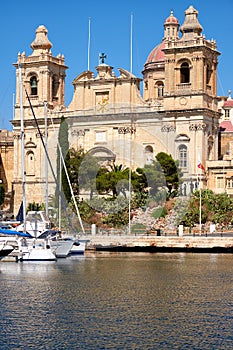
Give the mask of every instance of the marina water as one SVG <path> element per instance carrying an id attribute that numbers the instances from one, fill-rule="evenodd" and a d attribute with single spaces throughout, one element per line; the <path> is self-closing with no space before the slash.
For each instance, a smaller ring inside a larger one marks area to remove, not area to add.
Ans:
<path id="1" fill-rule="evenodd" d="M 87 253 L 85 257 L 61 259 L 56 262 L 44 263 L 39 262 L 29 263 L 1 262 L 0 269 L 1 289 L 0 287 L 1 304 L 0 308 L 1 316 L 0 350 L 53 349 L 192 349 L 231 349 L 233 342 L 233 297 L 233 256 L 229 254 L 201 254 L 183 253 L 175 254 L 123 253 Z"/>

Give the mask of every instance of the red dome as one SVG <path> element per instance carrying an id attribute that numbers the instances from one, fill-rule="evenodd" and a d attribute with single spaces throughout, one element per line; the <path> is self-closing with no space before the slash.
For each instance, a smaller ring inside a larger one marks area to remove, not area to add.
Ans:
<path id="1" fill-rule="evenodd" d="M 223 107 L 233 107 L 233 100 L 232 99 L 228 99 L 230 100 L 225 101 Z"/>
<path id="2" fill-rule="evenodd" d="M 156 62 L 159 61 L 163 61 L 164 59 L 164 54 L 163 50 L 165 46 L 165 43 L 163 42 L 161 43 L 154 48 L 149 55 L 147 59 L 146 63 Z"/>
<path id="3" fill-rule="evenodd" d="M 178 19 L 175 17 L 174 16 L 172 10 L 171 13 L 169 17 L 165 20 L 164 25 L 169 24 L 173 24 L 171 23 L 176 24 L 180 25 L 179 24 Z"/>

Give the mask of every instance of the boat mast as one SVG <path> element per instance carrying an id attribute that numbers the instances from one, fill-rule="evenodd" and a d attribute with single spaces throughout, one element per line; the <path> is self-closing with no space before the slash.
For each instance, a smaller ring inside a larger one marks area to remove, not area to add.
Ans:
<path id="1" fill-rule="evenodd" d="M 90 18 L 89 16 L 88 23 L 88 59 L 87 68 L 89 72 L 90 69 L 90 33 L 91 25 Z"/>
<path id="2" fill-rule="evenodd" d="M 60 187 L 55 174 L 47 149 L 46 149 L 44 140 L 36 117 L 30 100 L 27 90 L 25 89 L 26 96 L 28 100 L 33 117 L 36 124 L 37 130 L 38 130 L 41 141 L 46 154 L 47 160 L 55 182 L 59 193 L 59 197 L 60 197 L 63 203 L 64 208 L 65 208 L 64 201 L 62 194 L 60 190 Z M 67 178 L 71 193 L 73 199 L 81 227 L 84 234 L 85 234 L 85 231 L 78 208 L 77 203 L 75 199 L 73 191 L 69 178 L 67 170 L 64 159 L 62 155 L 62 153 L 61 148 L 59 143 L 58 141 L 58 145 L 61 158 Z M 51 118 L 53 129 L 54 131 L 55 129 L 53 123 L 52 118 Z"/>
<path id="3" fill-rule="evenodd" d="M 45 158 L 45 175 L 46 183 L 45 190 L 46 194 L 45 203 L 45 210 L 47 218 L 48 216 L 48 161 L 46 155 Z M 45 129 L 45 144 L 46 152 L 48 152 L 48 140 L 47 123 L 47 101 L 44 101 L 44 111 Z"/>
<path id="4" fill-rule="evenodd" d="M 61 151 L 59 148 L 59 193 L 61 193 L 62 174 L 62 168 L 61 155 Z M 59 194 L 58 207 L 58 225 L 60 231 L 61 229 L 61 197 Z"/>
<path id="5" fill-rule="evenodd" d="M 85 234 L 85 231 L 80 214 L 77 203 L 70 180 L 69 176 L 65 162 L 64 157 L 63 158 L 61 147 L 59 142 L 58 141 L 58 146 L 60 154 L 60 156 L 64 169 L 68 183 L 71 193 L 72 198 L 74 202 L 74 204 L 79 221 L 83 234 Z"/>
<path id="6" fill-rule="evenodd" d="M 132 142 L 132 133 L 133 129 L 132 120 L 132 116 L 131 118 L 130 132 L 129 151 L 129 189 L 128 187 L 129 193 L 128 212 L 128 233 L 131 234 L 131 189 L 132 173 L 131 169 L 132 163 L 132 148 L 131 150 Z M 132 60 L 133 53 L 133 49 L 132 44 L 133 40 L 133 13 L 131 13 L 130 24 L 130 72 L 132 75 L 133 63 L 133 58 Z"/>
<path id="7" fill-rule="evenodd" d="M 130 73 L 132 73 L 133 67 L 133 13 L 131 13 L 130 29 Z"/>
<path id="8" fill-rule="evenodd" d="M 24 144 L 24 118 L 23 99 L 23 91 L 22 72 L 22 68 L 20 63 L 19 66 L 19 76 L 20 96 L 20 121 L 21 131 L 20 135 L 21 143 L 21 161 L 22 181 L 22 196 L 23 216 L 24 230 L 26 230 L 26 199 L 25 180 L 25 156 L 24 151 L 25 153 Z"/>

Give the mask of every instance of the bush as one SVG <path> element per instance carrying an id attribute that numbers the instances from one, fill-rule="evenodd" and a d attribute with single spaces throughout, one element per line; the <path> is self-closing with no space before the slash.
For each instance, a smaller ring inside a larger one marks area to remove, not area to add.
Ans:
<path id="1" fill-rule="evenodd" d="M 165 217 L 167 214 L 167 212 L 165 208 L 163 207 L 159 207 L 157 208 L 152 212 L 151 216 L 155 219 L 162 217 Z"/>
<path id="2" fill-rule="evenodd" d="M 141 233 L 145 233 L 146 231 L 146 225 L 144 224 L 138 223 L 131 226 L 131 233 L 134 234 Z"/>

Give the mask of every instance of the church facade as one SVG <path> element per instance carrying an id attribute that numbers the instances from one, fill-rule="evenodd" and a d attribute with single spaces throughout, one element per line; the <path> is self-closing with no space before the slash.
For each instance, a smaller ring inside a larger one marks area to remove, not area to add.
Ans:
<path id="1" fill-rule="evenodd" d="M 182 190 L 185 195 L 197 184 L 197 174 L 201 179 L 203 188 L 207 186 L 208 179 L 203 171 L 199 172 L 198 161 L 206 167 L 207 161 L 218 160 L 218 137 L 220 113 L 218 107 L 216 78 L 219 53 L 215 41 L 206 39 L 202 33 L 203 29 L 198 20 L 198 11 L 191 6 L 185 12 L 184 22 L 181 26 L 172 11 L 164 23 L 164 35 L 161 41 L 149 54 L 142 71 L 142 80 L 121 67 L 116 74 L 113 67 L 106 63 L 106 58 L 103 53 L 95 72 L 85 70 L 73 80 L 74 91 L 72 100 L 69 106 L 65 106 L 65 79 L 67 67 L 63 56 L 54 57 L 51 52 L 52 44 L 49 40 L 46 27 L 38 26 L 35 38 L 31 45 L 32 53 L 28 56 L 24 53 L 18 53 L 18 61 L 14 64 L 16 71 L 16 92 L 15 115 L 12 121 L 14 140 L 14 173 L 12 183 L 14 195 L 14 213 L 17 213 L 22 197 L 21 117 L 24 116 L 25 172 L 27 202 L 45 203 L 46 183 L 46 161 L 45 153 L 36 124 L 38 124 L 46 143 L 51 162 L 56 172 L 58 134 L 62 116 L 67 121 L 69 133 L 69 146 L 89 152 L 100 160 L 122 164 L 131 168 L 142 167 L 154 160 L 157 153 L 162 151 L 172 155 L 177 160 L 183 173 Z M 48 172 L 49 194 L 54 194 L 55 183 L 50 169 Z M 143 97 L 140 92 L 140 84 L 143 84 Z"/>

